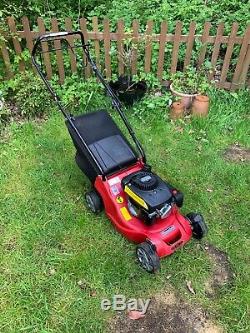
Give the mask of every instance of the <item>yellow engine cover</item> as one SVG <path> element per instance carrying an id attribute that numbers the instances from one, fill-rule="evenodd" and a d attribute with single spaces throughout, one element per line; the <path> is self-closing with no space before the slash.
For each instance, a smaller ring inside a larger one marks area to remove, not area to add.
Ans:
<path id="1" fill-rule="evenodd" d="M 124 190 L 125 192 L 126 193 L 127 193 L 129 197 L 130 197 L 137 203 L 142 207 L 148 210 L 148 206 L 145 201 L 136 194 L 126 185 L 125 186 Z"/>

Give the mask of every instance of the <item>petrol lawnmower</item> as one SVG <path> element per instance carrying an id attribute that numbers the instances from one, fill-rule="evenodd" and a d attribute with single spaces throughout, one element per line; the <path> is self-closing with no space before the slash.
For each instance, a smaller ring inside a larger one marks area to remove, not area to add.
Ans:
<path id="1" fill-rule="evenodd" d="M 136 248 L 136 254 L 139 264 L 147 271 L 152 273 L 157 271 L 160 267 L 160 258 L 170 255 L 190 240 L 191 236 L 199 240 L 207 233 L 207 228 L 201 213 L 190 213 L 183 217 L 179 210 L 183 203 L 183 194 L 176 188 L 160 178 L 146 161 L 145 153 L 132 128 L 124 112 L 120 100 L 106 81 L 89 54 L 89 45 L 85 44 L 84 37 L 81 31 L 74 32 L 61 32 L 44 34 L 37 38 L 32 53 L 32 61 L 39 74 L 65 118 L 66 125 L 76 150 L 75 160 L 78 166 L 91 182 L 92 188 L 85 196 L 87 205 L 93 213 L 98 214 L 104 209 L 106 214 L 117 230 L 129 240 L 138 244 Z M 113 106 L 123 121 L 134 144 L 132 145 L 106 110 L 99 110 L 75 116 L 68 113 L 44 73 L 37 57 L 45 49 L 43 43 L 53 42 L 57 40 L 67 42 L 68 46 L 72 48 L 68 41 L 68 37 L 73 35 L 78 38 L 86 59 L 97 77 L 104 87 L 107 93 L 111 97 Z"/>

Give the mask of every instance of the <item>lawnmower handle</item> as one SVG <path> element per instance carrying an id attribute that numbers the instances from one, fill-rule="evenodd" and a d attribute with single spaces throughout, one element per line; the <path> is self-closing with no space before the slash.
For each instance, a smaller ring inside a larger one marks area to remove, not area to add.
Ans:
<path id="1" fill-rule="evenodd" d="M 32 57 L 35 58 L 36 53 L 38 45 L 42 42 L 44 41 L 45 42 L 61 39 L 65 39 L 65 37 L 73 35 L 80 35 L 81 41 L 83 46 L 85 44 L 84 40 L 84 36 L 82 32 L 80 31 L 69 32 L 65 31 L 66 32 L 54 32 L 48 33 L 41 35 L 36 39 L 32 52 Z"/>

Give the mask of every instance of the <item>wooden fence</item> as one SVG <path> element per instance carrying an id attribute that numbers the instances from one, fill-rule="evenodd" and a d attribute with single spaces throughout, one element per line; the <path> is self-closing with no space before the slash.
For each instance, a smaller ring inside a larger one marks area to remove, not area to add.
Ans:
<path id="1" fill-rule="evenodd" d="M 116 72 L 124 74 L 124 63 L 121 58 L 125 38 L 132 38 L 135 43 L 145 36 L 150 37 L 145 45 L 144 56 L 144 72 L 149 73 L 152 69 L 152 64 L 154 59 L 154 69 L 159 79 L 162 79 L 163 71 L 174 73 L 178 70 L 183 69 L 190 64 L 194 47 L 197 41 L 202 44 L 195 61 L 199 67 L 208 58 L 215 70 L 210 74 L 210 80 L 217 74 L 217 86 L 231 90 L 250 84 L 248 73 L 250 62 L 250 24 L 246 29 L 243 36 L 237 36 L 238 24 L 233 22 L 229 36 L 224 36 L 224 23 L 218 24 L 216 35 L 210 35 L 211 23 L 206 21 L 202 34 L 196 34 L 196 23 L 191 21 L 188 35 L 182 35 L 183 22 L 176 21 L 174 34 L 168 33 L 168 25 L 166 21 L 162 22 L 159 34 L 153 33 L 154 21 L 148 21 L 145 34 L 139 33 L 139 20 L 134 20 L 130 32 L 126 32 L 123 20 L 118 20 L 116 32 L 111 32 L 109 19 L 104 19 L 101 23 L 102 31 L 98 30 L 100 25 L 97 17 L 93 17 L 91 23 L 84 18 L 79 19 L 79 28 L 83 32 L 86 42 L 92 41 L 96 62 L 99 67 L 103 64 L 105 74 L 107 78 L 111 78 L 112 60 L 116 56 Z M 1 38 L 1 54 L 7 77 L 13 76 L 13 53 L 19 56 L 18 67 L 21 72 L 29 65 L 23 58 L 23 52 L 26 48 L 31 52 L 35 38 L 39 35 L 49 31 L 55 32 L 62 31 L 56 18 L 51 19 L 50 30 L 46 30 L 45 24 L 42 18 L 37 19 L 36 31 L 32 31 L 27 16 L 21 19 L 23 30 L 19 31 L 13 17 L 7 17 L 7 33 L 2 33 L 5 38 Z M 57 73 L 61 83 L 65 78 L 65 63 L 62 51 L 56 50 Z M 43 57 L 48 79 L 54 74 L 49 53 L 44 53 Z M 73 73 L 77 71 L 77 62 L 69 48 L 70 69 Z M 131 67 L 132 74 L 137 73 L 138 63 L 137 50 L 135 49 Z M 65 18 L 64 30 L 73 31 L 73 24 L 71 18 Z M 86 78 L 92 74 L 88 64 L 84 69 Z M 184 45 L 186 50 L 182 54 L 181 67 L 180 66 L 180 49 Z M 69 45 L 74 45 L 74 37 L 68 37 Z M 56 40 L 54 48 L 60 48 L 60 40 Z M 115 55 L 111 53 L 111 47 L 115 42 Z M 48 51 L 47 43 L 43 43 L 43 51 Z M 171 45 L 170 54 L 166 53 L 168 45 Z M 156 54 L 153 46 L 158 43 Z M 235 46 L 238 46 L 238 51 L 235 57 Z"/>

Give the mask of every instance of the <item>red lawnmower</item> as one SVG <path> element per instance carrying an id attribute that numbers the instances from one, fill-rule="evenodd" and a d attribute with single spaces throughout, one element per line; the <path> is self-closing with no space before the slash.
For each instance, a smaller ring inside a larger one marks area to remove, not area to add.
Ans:
<path id="1" fill-rule="evenodd" d="M 156 272 L 160 266 L 160 258 L 171 254 L 190 240 L 191 236 L 200 240 L 207 232 L 207 227 L 201 214 L 191 213 L 185 216 L 181 215 L 179 209 L 183 204 L 183 194 L 174 187 L 161 179 L 146 162 L 145 153 L 123 111 L 120 101 L 104 79 L 90 55 L 88 47 L 81 32 L 69 32 L 49 33 L 41 36 L 36 40 L 32 54 L 32 61 L 38 72 L 66 120 L 66 125 L 76 149 L 75 159 L 78 166 L 89 179 L 93 188 L 85 194 L 87 206 L 93 213 L 98 214 L 104 208 L 106 214 L 117 230 L 129 240 L 137 243 L 136 254 L 140 265 L 149 272 Z M 119 114 L 125 125 L 131 138 L 134 142 L 136 149 L 134 149 L 106 110 L 99 110 L 95 112 L 74 116 L 68 114 L 47 79 L 37 59 L 37 54 L 41 54 L 44 49 L 42 44 L 58 40 L 66 42 L 71 49 L 67 36 L 77 35 L 81 42 L 81 47 L 93 71 L 104 86 L 108 94 L 112 99 L 113 106 Z"/>

